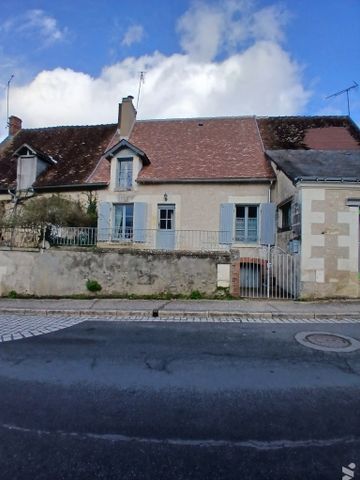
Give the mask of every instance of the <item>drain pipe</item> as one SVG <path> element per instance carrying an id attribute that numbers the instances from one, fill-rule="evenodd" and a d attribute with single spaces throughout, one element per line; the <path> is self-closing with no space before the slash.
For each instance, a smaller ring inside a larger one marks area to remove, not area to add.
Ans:
<path id="1" fill-rule="evenodd" d="M 271 246 L 269 243 L 267 246 L 267 298 L 270 298 L 270 282 L 271 274 L 270 276 L 271 264 Z M 268 203 L 271 203 L 271 189 L 273 184 L 273 180 L 270 180 L 270 183 L 268 193 Z"/>

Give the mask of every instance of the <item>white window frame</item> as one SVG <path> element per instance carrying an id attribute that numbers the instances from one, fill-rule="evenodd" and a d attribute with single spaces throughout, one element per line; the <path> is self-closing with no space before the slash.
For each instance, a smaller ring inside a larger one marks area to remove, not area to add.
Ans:
<path id="1" fill-rule="evenodd" d="M 242 243 L 251 243 L 255 244 L 259 242 L 259 217 L 260 211 L 259 204 L 235 204 L 235 242 Z M 249 208 L 253 207 L 256 208 L 257 215 L 256 216 L 256 239 L 249 239 Z M 238 233 L 239 229 L 237 227 L 237 208 L 242 206 L 245 210 L 245 220 L 244 237 L 243 239 L 239 238 Z"/>
<path id="2" fill-rule="evenodd" d="M 113 240 L 122 241 L 126 241 L 131 242 L 133 238 L 134 224 L 134 203 L 115 203 L 113 209 L 114 213 L 113 214 L 113 234 L 112 236 Z M 132 207 L 132 223 L 131 227 L 126 227 L 127 209 Z M 122 215 L 123 223 L 121 227 L 117 225 L 116 226 L 117 210 L 122 208 Z"/>
<path id="3" fill-rule="evenodd" d="M 131 190 L 133 185 L 133 157 L 118 157 L 117 160 L 116 188 L 122 190 Z M 123 165 L 130 165 L 130 169 L 129 167 L 125 169 Z"/>

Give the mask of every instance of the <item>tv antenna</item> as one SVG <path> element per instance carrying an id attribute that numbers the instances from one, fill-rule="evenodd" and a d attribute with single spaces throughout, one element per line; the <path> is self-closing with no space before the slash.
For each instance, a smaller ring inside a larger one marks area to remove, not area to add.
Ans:
<path id="1" fill-rule="evenodd" d="M 139 101 L 140 99 L 141 87 L 145 82 L 145 77 L 146 71 L 142 71 L 140 72 L 139 83 L 138 92 L 136 106 L 136 110 L 138 110 Z"/>
<path id="2" fill-rule="evenodd" d="M 13 73 L 7 83 L 7 103 L 6 101 L 7 108 L 6 112 L 7 118 L 7 126 L 9 126 L 9 109 L 10 91 L 10 84 L 13 78 L 14 78 L 14 74 Z"/>
<path id="3" fill-rule="evenodd" d="M 349 91 L 358 87 L 358 83 L 354 81 L 353 80 L 353 85 L 347 88 L 330 95 L 325 98 L 327 99 L 338 96 L 342 94 L 346 93 L 347 98 L 347 102 L 348 116 L 350 116 L 350 108 Z"/>

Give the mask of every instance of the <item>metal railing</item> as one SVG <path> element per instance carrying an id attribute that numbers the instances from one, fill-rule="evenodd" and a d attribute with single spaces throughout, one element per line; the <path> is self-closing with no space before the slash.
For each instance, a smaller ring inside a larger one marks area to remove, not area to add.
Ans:
<path id="1" fill-rule="evenodd" d="M 97 227 L 58 227 L 52 226 L 49 231 L 45 236 L 45 240 L 49 241 L 50 245 L 59 246 L 95 246 L 97 242 Z"/>
<path id="2" fill-rule="evenodd" d="M 221 243 L 221 236 L 222 232 L 216 231 L 192 230 L 159 230 L 153 229 L 113 228 L 111 229 L 98 229 L 98 245 L 103 242 L 117 244 L 124 247 L 129 246 L 140 249 L 171 250 L 208 251 L 229 249 L 229 245 Z"/>
<path id="3" fill-rule="evenodd" d="M 27 247 L 44 248 L 51 246 L 82 247 L 101 246 L 108 243 L 122 247 L 130 247 L 136 249 L 149 249 L 167 251 L 177 250 L 192 251 L 220 251 L 229 249 L 229 245 L 221 243 L 225 237 L 224 232 L 197 230 L 166 230 L 125 228 L 99 229 L 92 227 L 40 226 L 38 227 L 0 227 L 0 247 L 11 248 L 23 248 Z"/>
<path id="4" fill-rule="evenodd" d="M 276 247 L 269 249 L 266 247 L 255 247 L 250 250 L 240 248 L 239 253 L 239 274 L 240 296 L 251 298 L 262 298 L 293 299 L 298 298 L 300 286 L 300 255 L 296 254 L 289 254 L 285 253 Z"/>

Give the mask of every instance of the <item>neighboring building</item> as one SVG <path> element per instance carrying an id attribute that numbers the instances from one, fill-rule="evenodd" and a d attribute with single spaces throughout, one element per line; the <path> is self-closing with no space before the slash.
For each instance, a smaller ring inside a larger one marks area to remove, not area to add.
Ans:
<path id="1" fill-rule="evenodd" d="M 277 178 L 272 197 L 278 208 L 278 234 L 277 243 L 283 250 L 301 253 L 301 291 L 303 296 L 325 297 L 330 296 L 347 296 L 356 297 L 360 295 L 359 282 L 359 216 L 360 194 L 360 130 L 348 117 L 285 117 L 260 119 L 258 121 L 266 153 L 272 164 Z"/>
<path id="2" fill-rule="evenodd" d="M 0 145 L 0 202 L 7 203 L 18 199 L 31 197 L 35 195 L 64 192 L 66 195 L 81 198 L 87 190 L 96 192 L 107 187 L 108 183 L 108 172 L 102 172 L 98 166 L 102 154 L 107 148 L 116 131 L 116 125 L 74 126 L 29 129 L 22 129 L 22 121 L 16 117 L 10 117 L 9 135 Z"/>
<path id="3" fill-rule="evenodd" d="M 59 127 L 39 129 L 21 129 L 21 122 L 13 116 L 10 123 L 10 137 L 0 145 L 0 199 L 53 192 L 65 192 L 69 195 L 81 195 L 86 191 L 96 191 L 99 206 L 98 241 L 100 246 L 115 248 L 126 247 L 170 250 L 229 249 L 247 252 L 241 256 L 251 261 L 256 257 L 261 245 L 276 244 L 280 253 L 301 253 L 301 292 L 303 296 L 359 296 L 358 266 L 359 257 L 360 153 L 360 130 L 348 117 L 234 117 L 137 121 L 131 97 L 126 97 L 119 106 L 119 124 L 81 127 Z M 231 290 L 236 294 L 244 260 L 237 260 L 237 270 L 232 267 L 232 277 L 238 277 Z M 230 269 L 225 267 L 224 286 L 230 283 Z M 259 260 L 258 265 L 268 265 L 267 261 Z"/>

